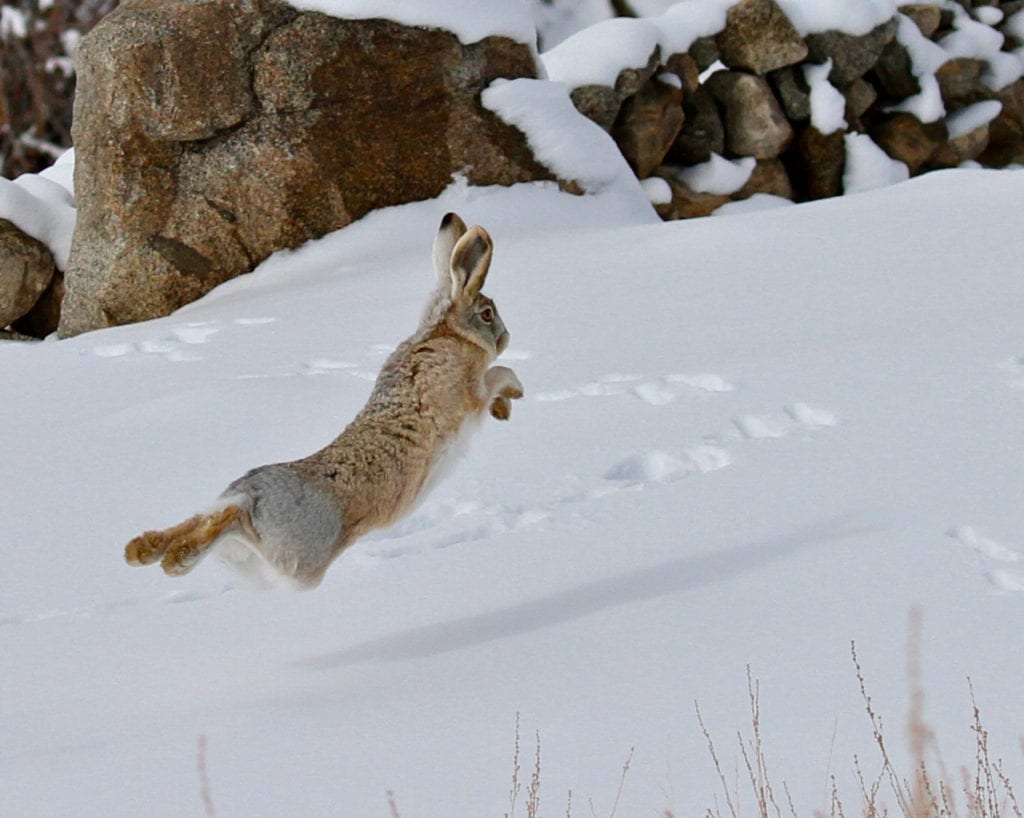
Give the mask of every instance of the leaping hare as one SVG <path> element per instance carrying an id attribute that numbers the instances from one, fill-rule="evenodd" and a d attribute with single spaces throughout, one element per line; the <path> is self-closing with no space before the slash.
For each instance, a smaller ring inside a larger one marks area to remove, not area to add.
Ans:
<path id="1" fill-rule="evenodd" d="M 124 557 L 130 565 L 147 565 L 161 560 L 164 571 L 173 577 L 187 573 L 214 547 L 238 569 L 265 581 L 283 578 L 304 589 L 318 586 L 332 560 L 367 531 L 390 525 L 408 512 L 438 478 L 461 438 L 486 411 L 499 420 L 509 419 L 512 400 L 523 396 L 523 388 L 511 368 L 489 365 L 508 345 L 509 335 L 493 301 L 481 293 L 492 257 L 492 241 L 482 227 L 469 228 L 452 212 L 443 218 L 432 248 L 438 283 L 422 317 L 419 329 L 396 349 L 383 366 L 367 404 L 337 438 L 322 449 L 300 460 L 257 467 L 229 485 L 210 512 L 199 514 L 167 530 L 146 532 L 127 544 Z"/>

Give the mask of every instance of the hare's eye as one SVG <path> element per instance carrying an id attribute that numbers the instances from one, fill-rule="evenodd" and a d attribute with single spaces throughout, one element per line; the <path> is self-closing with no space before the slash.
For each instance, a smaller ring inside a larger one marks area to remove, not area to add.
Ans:
<path id="1" fill-rule="evenodd" d="M 482 321 L 489 324 L 493 322 L 494 316 L 494 311 L 493 307 L 489 306 L 485 306 L 481 309 L 479 314 Z"/>

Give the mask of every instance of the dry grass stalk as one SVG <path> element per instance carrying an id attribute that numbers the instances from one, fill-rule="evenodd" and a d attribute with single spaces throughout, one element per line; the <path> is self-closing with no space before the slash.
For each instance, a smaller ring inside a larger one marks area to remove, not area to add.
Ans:
<path id="1" fill-rule="evenodd" d="M 208 741 L 206 735 L 200 735 L 197 744 L 197 765 L 200 787 L 200 797 L 206 815 L 210 818 L 214 818 L 216 812 L 211 792 L 207 761 L 207 753 Z"/>
<path id="2" fill-rule="evenodd" d="M 391 818 L 401 818 L 401 817 L 394 794 L 392 790 L 388 790 L 386 794 Z"/>
<path id="3" fill-rule="evenodd" d="M 635 748 L 631 747 L 627 758 L 622 769 L 620 779 L 611 810 L 607 818 L 615 818 L 618 808 L 620 799 L 624 788 L 624 784 L 631 765 L 634 751 Z M 596 810 L 592 799 L 589 799 L 589 803 L 591 814 L 594 818 L 598 818 Z"/>
<path id="4" fill-rule="evenodd" d="M 541 754 L 540 749 L 540 735 L 538 730 L 536 736 L 535 761 L 530 783 L 527 793 L 527 818 L 539 818 L 540 801 L 539 797 L 540 787 Z"/>
<path id="5" fill-rule="evenodd" d="M 739 818 L 729 787 L 716 751 L 714 743 L 709 731 L 705 724 L 700 710 L 699 703 L 695 701 L 694 703 L 697 720 L 705 740 L 723 791 L 731 818 Z M 716 796 L 714 808 L 708 808 L 706 812 L 707 818 L 721 818 Z M 673 818 L 669 813 L 667 818 Z"/>
<path id="6" fill-rule="evenodd" d="M 521 789 L 521 785 L 519 780 L 520 770 L 520 713 L 516 712 L 515 729 L 513 767 L 512 780 L 509 793 L 510 807 L 504 818 L 514 818 L 518 796 Z"/>

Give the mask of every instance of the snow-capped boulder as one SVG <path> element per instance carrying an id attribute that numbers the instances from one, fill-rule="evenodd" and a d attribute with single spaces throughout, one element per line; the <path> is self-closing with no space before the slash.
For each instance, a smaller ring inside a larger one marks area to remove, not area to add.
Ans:
<path id="1" fill-rule="evenodd" d="M 834 30 L 808 35 L 807 40 L 811 60 L 817 63 L 823 63 L 830 59 L 833 65 L 828 80 L 837 87 L 845 88 L 869 71 L 877 62 L 883 50 L 894 38 L 897 26 L 895 17 L 862 35 L 856 35 L 841 31 Z"/>
<path id="2" fill-rule="evenodd" d="M 789 19 L 774 0 L 743 0 L 728 10 L 725 29 L 717 36 L 716 41 L 722 62 L 729 68 L 747 70 L 763 75 L 768 72 L 801 62 L 808 54 L 808 47 Z"/>
<path id="3" fill-rule="evenodd" d="M 374 209 L 438 196 L 456 173 L 481 186 L 553 178 L 532 156 L 523 134 L 480 105 L 480 93 L 496 78 L 536 77 L 538 64 L 532 43 L 483 29 L 455 34 L 418 19 L 411 24 L 381 19 L 343 19 L 269 0 L 127 0 L 84 39 L 79 50 L 79 82 L 75 110 L 76 174 L 79 214 L 60 329 L 62 335 L 164 315 L 255 265 L 274 251 L 293 247 L 350 223 Z"/>
<path id="4" fill-rule="evenodd" d="M 25 233 L 8 220 L 0 219 L 0 328 L 6 327 L 24 316 L 31 310 L 50 284 L 56 271 L 53 255 L 43 243 Z"/>

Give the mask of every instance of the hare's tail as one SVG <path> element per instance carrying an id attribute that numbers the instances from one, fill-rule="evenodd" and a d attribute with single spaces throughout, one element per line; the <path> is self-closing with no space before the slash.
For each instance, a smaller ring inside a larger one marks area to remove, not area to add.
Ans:
<path id="1" fill-rule="evenodd" d="M 224 534 L 237 527 L 251 528 L 248 511 L 239 504 L 230 503 L 207 513 L 196 515 L 177 525 L 162 531 L 152 531 L 146 532 L 130 541 L 125 548 L 125 559 L 129 564 L 138 566 L 151 564 L 160 561 L 164 570 L 168 575 L 177 576 L 188 573 L 206 554 L 212 545 Z"/>

